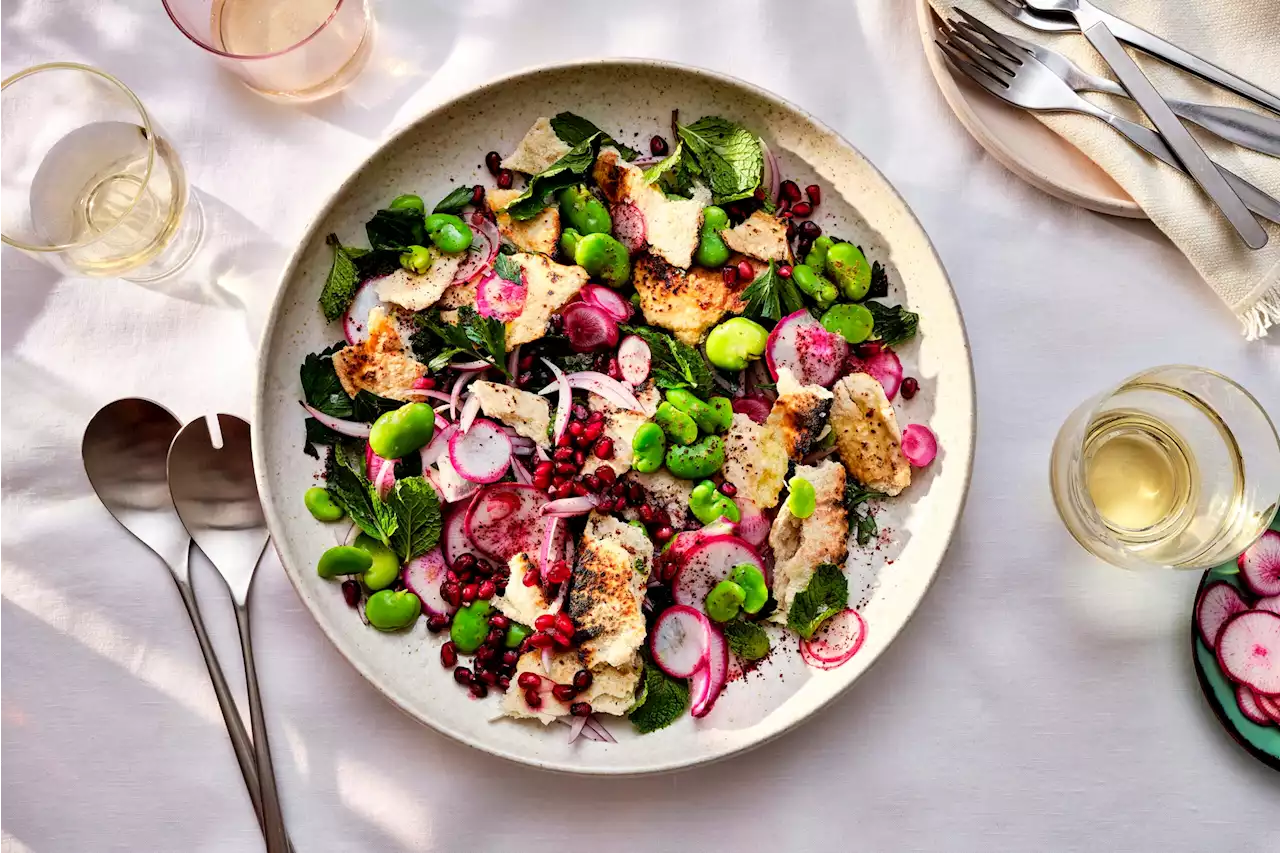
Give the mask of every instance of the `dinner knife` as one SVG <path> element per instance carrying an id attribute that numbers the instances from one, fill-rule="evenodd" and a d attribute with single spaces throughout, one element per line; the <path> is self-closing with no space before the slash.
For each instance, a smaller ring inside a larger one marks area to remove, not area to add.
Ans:
<path id="1" fill-rule="evenodd" d="M 1189 174 L 1219 207 L 1246 245 L 1256 250 L 1267 244 L 1268 236 L 1199 145 L 1181 123 L 1133 60 L 1128 55 L 1105 23 L 1098 22 L 1083 31 L 1086 37 L 1108 64 L 1130 96 L 1140 105 Z"/>

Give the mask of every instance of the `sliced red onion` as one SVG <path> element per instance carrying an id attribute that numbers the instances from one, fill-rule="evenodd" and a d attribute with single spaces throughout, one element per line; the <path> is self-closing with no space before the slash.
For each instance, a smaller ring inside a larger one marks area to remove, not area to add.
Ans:
<path id="1" fill-rule="evenodd" d="M 446 418 L 443 415 L 440 410 L 434 410 L 434 421 L 436 429 L 442 429 L 450 425 L 450 421 Z"/>
<path id="2" fill-rule="evenodd" d="M 584 302 L 599 308 L 619 323 L 627 321 L 631 317 L 632 311 L 631 303 L 623 298 L 615 291 L 607 287 L 595 284 L 587 284 L 579 291 Z"/>
<path id="3" fill-rule="evenodd" d="M 541 661 L 544 671 L 545 672 L 549 673 L 551 669 L 552 660 L 550 648 L 544 648 L 541 653 Z M 544 683 L 550 679 L 548 678 L 544 678 Z"/>
<path id="4" fill-rule="evenodd" d="M 594 731 L 600 741 L 608 743 L 618 743 L 615 739 L 604 725 L 594 713 L 584 718 L 587 720 L 586 729 Z"/>
<path id="5" fill-rule="evenodd" d="M 463 406 L 459 420 L 459 429 L 465 434 L 469 431 L 479 412 L 480 408 L 480 398 L 476 395 L 472 394 L 468 398 Z"/>
<path id="6" fill-rule="evenodd" d="M 308 413 L 326 427 L 342 435 L 357 438 L 368 438 L 371 431 L 371 426 L 364 423 L 339 419 L 326 414 L 304 402 L 302 404 Z"/>
<path id="7" fill-rule="evenodd" d="M 541 512 L 545 515 L 560 517 L 569 517 L 587 514 L 598 505 L 599 499 L 591 495 L 566 498 L 551 501 L 543 505 Z"/>
<path id="8" fill-rule="evenodd" d="M 511 461 L 511 468 L 516 481 L 524 485 L 532 485 L 532 475 L 519 460 L 513 458 Z"/>
<path id="9" fill-rule="evenodd" d="M 465 371 L 482 370 L 491 366 L 488 362 L 481 360 L 472 360 L 474 361 L 450 363 L 449 367 L 455 370 Z"/>
<path id="10" fill-rule="evenodd" d="M 536 446 L 535 442 L 531 439 L 521 436 L 508 434 L 511 443 L 513 452 L 525 455 L 531 455 Z"/>
<path id="11" fill-rule="evenodd" d="M 544 395 L 553 389 L 557 389 L 559 393 L 556 416 L 553 433 L 553 440 L 557 446 L 569 423 L 572 404 L 572 385 L 570 380 L 561 369 L 548 359 L 543 356 L 542 360 L 552 372 L 556 381 L 539 393 Z"/>
<path id="12" fill-rule="evenodd" d="M 779 162 L 762 137 L 759 137 L 759 146 L 765 163 L 765 174 L 762 178 L 762 185 L 767 185 L 767 197 L 776 204 L 779 200 L 781 179 Z"/>
<path id="13" fill-rule="evenodd" d="M 521 353 L 522 345 L 517 345 L 508 356 L 506 367 L 510 378 L 508 384 L 515 384 L 518 373 L 518 366 Z"/>
<path id="14" fill-rule="evenodd" d="M 362 531 L 358 525 L 352 523 L 346 533 L 340 540 L 340 544 L 347 545 L 351 545 Z"/>
<path id="15" fill-rule="evenodd" d="M 631 390 L 621 383 L 604 374 L 593 371 L 581 371 L 565 376 L 570 388 L 592 392 L 597 394 L 613 405 L 632 411 L 643 412 L 643 407 Z M 539 393 L 544 396 L 557 387 L 554 383 L 542 389 Z M 556 372 L 559 368 L 553 368 Z"/>
<path id="16" fill-rule="evenodd" d="M 437 432 L 429 443 L 420 452 L 422 466 L 425 471 L 447 453 L 449 441 L 458 427 L 453 424 L 448 424 Z"/>
<path id="17" fill-rule="evenodd" d="M 500 248 L 500 237 L 496 224 L 481 213 L 477 212 L 471 215 L 470 222 L 474 237 L 472 246 L 468 250 L 453 279 L 454 284 L 465 283 L 481 273 L 492 264 Z"/>
<path id="18" fill-rule="evenodd" d="M 544 525 L 544 534 L 539 557 L 539 565 L 541 576 L 545 580 L 551 565 L 554 561 L 557 538 L 563 523 L 559 517 L 554 516 Z"/>
<path id="19" fill-rule="evenodd" d="M 589 716 L 575 716 L 570 723 L 570 731 L 568 741 L 569 744 L 573 744 L 579 737 L 582 733 L 588 721 Z"/>
<path id="20" fill-rule="evenodd" d="M 558 612 L 562 611 L 566 600 L 569 587 L 569 583 L 562 583 L 555 599 L 551 602 L 550 606 L 551 612 Z"/>
<path id="21" fill-rule="evenodd" d="M 440 401 L 447 403 L 451 400 L 450 394 L 435 389 L 415 388 L 407 389 L 404 393 Z"/>
<path id="22" fill-rule="evenodd" d="M 394 468 L 394 463 L 384 460 L 384 464 L 380 468 L 377 478 L 373 482 L 380 498 L 385 500 L 387 496 L 395 485 Z"/>
<path id="23" fill-rule="evenodd" d="M 450 414 L 451 418 L 456 418 L 461 396 L 462 388 L 480 374 L 481 370 L 466 370 L 464 369 L 455 382 L 450 394 Z"/>

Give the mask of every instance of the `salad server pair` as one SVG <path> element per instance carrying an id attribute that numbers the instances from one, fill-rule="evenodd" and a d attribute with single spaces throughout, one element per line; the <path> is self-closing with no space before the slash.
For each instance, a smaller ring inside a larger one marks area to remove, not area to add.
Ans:
<path id="1" fill-rule="evenodd" d="M 217 416 L 218 439 L 214 439 L 204 418 L 181 427 L 176 417 L 157 403 L 140 399 L 122 399 L 106 405 L 87 425 L 82 444 L 83 463 L 95 492 L 115 519 L 163 560 L 171 573 L 195 632 L 242 775 L 270 853 L 285 853 L 292 850 L 284 829 L 253 656 L 248 613 L 248 599 L 254 571 L 269 539 L 253 476 L 248 423 L 225 413 Z M 188 570 L 192 538 L 217 569 L 232 594 L 243 653 L 253 738 L 247 733 L 203 621 Z"/>

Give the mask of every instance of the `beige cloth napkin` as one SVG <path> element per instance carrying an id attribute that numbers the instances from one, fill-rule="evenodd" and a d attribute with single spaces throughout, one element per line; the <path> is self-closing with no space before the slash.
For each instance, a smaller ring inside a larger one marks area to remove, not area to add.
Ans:
<path id="1" fill-rule="evenodd" d="M 1249 250 L 1214 205 L 1189 178 L 1146 155 L 1102 122 L 1086 116 L 1064 113 L 1034 113 L 1041 121 L 1096 162 L 1136 200 L 1154 223 L 1179 247 L 1211 287 L 1242 322 L 1247 340 L 1265 336 L 1269 327 L 1280 322 L 1280 226 L 1262 220 L 1270 241 L 1261 251 Z M 1145 29 L 1273 93 L 1280 94 L 1280 0 L 1095 0 L 1095 5 Z M 1086 71 L 1115 79 L 1103 61 L 1080 33 L 1054 34 L 1030 29 L 998 12 L 987 0 L 928 0 L 942 15 L 958 6 L 998 30 L 1041 44 L 1065 55 Z M 1162 95 L 1198 102 L 1266 110 L 1154 58 L 1131 50 L 1131 54 Z M 1212 159 L 1280 199 L 1280 159 L 1242 149 L 1188 124 L 1189 128 Z M 1125 99 L 1089 93 L 1086 98 L 1117 115 L 1151 126 L 1138 107 Z"/>

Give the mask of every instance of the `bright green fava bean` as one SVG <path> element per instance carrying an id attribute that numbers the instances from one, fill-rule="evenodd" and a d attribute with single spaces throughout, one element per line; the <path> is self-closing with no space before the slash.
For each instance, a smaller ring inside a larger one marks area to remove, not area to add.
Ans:
<path id="1" fill-rule="evenodd" d="M 574 229 L 570 228 L 566 228 L 562 233 L 559 239 L 559 246 L 562 252 L 572 261 L 575 256 L 577 246 L 581 238 L 581 234 Z"/>
<path id="2" fill-rule="evenodd" d="M 383 414 L 373 424 L 369 438 L 369 445 L 377 455 L 390 460 L 399 459 L 427 445 L 433 438 L 435 426 L 435 414 L 431 407 L 424 403 L 408 403 L 398 409 Z"/>
<path id="3" fill-rule="evenodd" d="M 724 580 L 719 583 L 707 594 L 705 602 L 705 609 L 708 616 L 713 620 L 719 622 L 728 622 L 736 616 L 745 599 L 745 590 L 738 584 L 730 580 Z"/>
<path id="4" fill-rule="evenodd" d="M 392 585 L 400 575 L 401 563 L 398 555 L 380 541 L 371 537 L 363 532 L 353 542 L 355 547 L 369 553 L 372 562 L 361 578 L 370 590 L 380 590 Z"/>
<path id="5" fill-rule="evenodd" d="M 450 630 L 450 638 L 457 647 L 458 651 L 468 654 L 475 652 L 485 640 L 489 630 L 488 620 L 491 610 L 490 602 L 483 600 L 477 600 L 458 609 L 453 618 Z"/>
<path id="6" fill-rule="evenodd" d="M 684 389 L 672 389 L 666 393 L 666 400 L 674 406 L 691 417 L 703 433 L 718 433 L 728 429 L 732 421 L 732 405 L 728 398 L 717 397 L 705 402 Z"/>
<path id="7" fill-rule="evenodd" d="M 320 577 L 328 579 L 344 575 L 359 574 L 368 570 L 373 562 L 370 554 L 361 548 L 349 546 L 334 546 L 323 553 L 317 565 L 317 572 Z"/>
<path id="8" fill-rule="evenodd" d="M 376 629 L 384 631 L 393 631 L 408 628 L 415 622 L 421 613 L 421 602 L 415 594 L 406 590 L 396 591 L 385 589 L 372 594 L 366 602 L 365 611 L 370 624 Z"/>
<path id="9" fill-rule="evenodd" d="M 669 471 L 678 478 L 696 480 L 711 476 L 723 466 L 725 459 L 724 442 L 719 436 L 709 435 L 689 446 L 674 446 L 668 449 L 665 462 Z"/>
<path id="10" fill-rule="evenodd" d="M 758 567 L 750 563 L 743 563 L 734 567 L 729 579 L 743 588 L 745 595 L 742 605 L 742 609 L 749 614 L 757 614 L 768 600 L 769 592 L 764 576 Z"/>
<path id="11" fill-rule="evenodd" d="M 831 247 L 836 244 L 830 236 L 822 235 L 815 240 L 809 252 L 804 259 L 804 264 L 816 271 L 824 270 L 828 253 Z"/>
<path id="12" fill-rule="evenodd" d="M 421 197 L 413 194 L 405 194 L 397 197 L 392 201 L 388 207 L 392 210 L 411 210 L 416 211 L 425 215 L 425 203 Z"/>
<path id="13" fill-rule="evenodd" d="M 473 239 L 473 231 L 461 218 L 451 214 L 433 213 L 425 219 L 426 230 L 433 244 L 443 252 L 450 254 L 463 252 L 471 246 Z"/>
<path id="14" fill-rule="evenodd" d="M 870 288 L 871 270 L 863 253 L 854 245 L 847 243 L 840 243 L 831 247 L 827 254 L 825 269 L 839 287 L 845 298 L 856 301 L 865 297 Z"/>
<path id="15" fill-rule="evenodd" d="M 803 263 L 792 268 L 792 279 L 803 292 L 812 297 L 821 308 L 825 308 L 831 304 L 838 295 L 835 285 L 817 272 L 814 268 Z"/>
<path id="16" fill-rule="evenodd" d="M 400 255 L 399 261 L 401 266 L 406 270 L 418 274 L 424 274 L 429 270 L 433 262 L 432 252 L 424 246 L 413 245 Z"/>
<path id="17" fill-rule="evenodd" d="M 874 320 L 873 315 L 864 305 L 847 303 L 833 306 L 824 313 L 821 319 L 822 326 L 828 331 L 842 336 L 851 344 L 861 343 L 869 337 L 872 331 Z"/>
<path id="18" fill-rule="evenodd" d="M 741 514 L 735 502 L 730 498 L 717 490 L 716 485 L 711 480 L 703 480 L 692 490 L 689 500 L 689 508 L 696 518 L 704 524 L 710 524 L 723 517 L 735 523 L 741 520 Z"/>
<path id="19" fill-rule="evenodd" d="M 790 492 L 787 504 L 788 510 L 797 518 L 808 518 L 816 510 L 816 494 L 813 486 L 808 480 L 798 477 L 793 477 L 789 483 Z"/>
<path id="20" fill-rule="evenodd" d="M 596 233 L 585 235 L 579 240 L 574 253 L 575 263 L 582 267 L 592 279 L 598 280 L 611 287 L 619 287 L 629 279 L 631 272 L 630 255 L 626 247 L 609 234 Z"/>
<path id="21" fill-rule="evenodd" d="M 343 509 L 334 503 L 327 490 L 319 485 L 308 489 L 304 496 L 304 503 L 310 513 L 318 520 L 324 522 L 334 522 L 340 520 L 344 515 Z"/>
<path id="22" fill-rule="evenodd" d="M 565 188 L 557 195 L 562 221 L 582 235 L 601 233 L 610 234 L 612 227 L 612 219 L 608 210 L 594 195 L 583 186 L 579 185 Z"/>
<path id="23" fill-rule="evenodd" d="M 697 439 L 698 429 L 696 422 L 687 414 L 669 402 L 663 402 L 659 406 L 654 416 L 655 423 L 659 425 L 668 438 L 676 445 L 689 445 Z"/>
<path id="24" fill-rule="evenodd" d="M 703 210 L 703 220 L 700 232 L 699 241 L 694 257 L 695 263 L 704 267 L 713 268 L 721 267 L 727 263 L 731 253 L 718 231 L 728 226 L 729 220 L 724 210 L 716 206 L 709 206 Z"/>
<path id="25" fill-rule="evenodd" d="M 745 317 L 736 317 L 723 322 L 711 330 L 706 342 L 706 350 L 708 358 L 714 366 L 722 369 L 735 371 L 745 369 L 750 361 L 757 359 L 763 355 L 768 340 L 768 331 L 759 324 Z"/>
<path id="26" fill-rule="evenodd" d="M 512 649 L 519 648 L 523 642 L 531 633 L 530 629 L 526 626 L 520 623 L 513 622 L 508 626 L 506 637 L 504 641 L 504 647 Z"/>
<path id="27" fill-rule="evenodd" d="M 651 473 L 657 471 L 662 466 L 666 448 L 666 436 L 661 426 L 652 422 L 647 422 L 637 429 L 632 440 L 633 466 L 639 473 Z"/>

